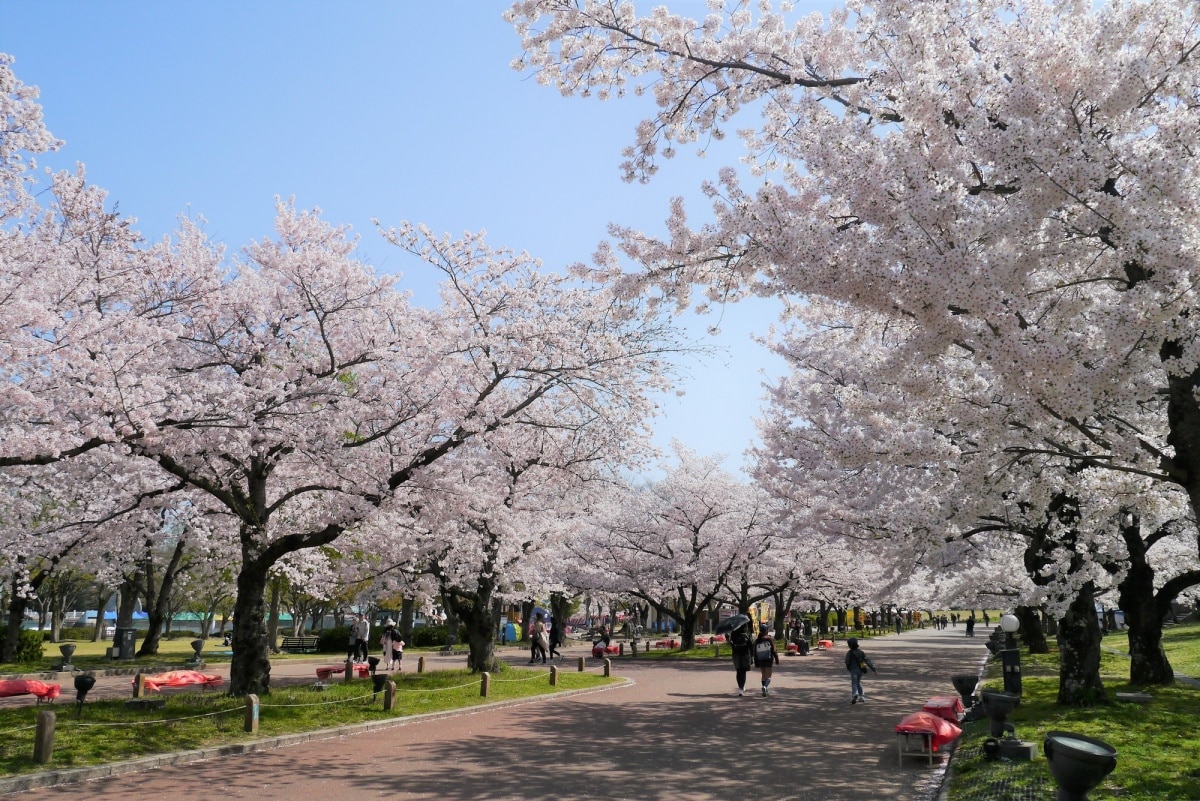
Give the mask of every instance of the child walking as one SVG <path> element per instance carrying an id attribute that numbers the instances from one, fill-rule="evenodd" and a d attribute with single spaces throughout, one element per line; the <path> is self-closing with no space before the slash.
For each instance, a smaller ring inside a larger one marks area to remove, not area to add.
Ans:
<path id="1" fill-rule="evenodd" d="M 759 634 L 754 644 L 754 655 L 755 665 L 761 669 L 761 690 L 763 698 L 768 696 L 773 666 L 779 663 L 779 658 L 773 637 L 771 636 L 769 624 L 763 622 L 760 626 Z"/>

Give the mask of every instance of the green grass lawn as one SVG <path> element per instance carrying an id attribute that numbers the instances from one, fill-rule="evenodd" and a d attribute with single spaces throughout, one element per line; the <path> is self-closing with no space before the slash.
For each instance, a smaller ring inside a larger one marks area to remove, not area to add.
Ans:
<path id="1" fill-rule="evenodd" d="M 987 720 L 967 723 L 953 759 L 949 801 L 1007 801 L 1019 798 L 1053 798 L 1055 786 L 1040 750 L 1047 731 L 1060 730 L 1099 738 L 1118 751 L 1117 767 L 1089 797 L 1095 801 L 1118 799 L 1125 801 L 1161 801 L 1165 799 L 1200 799 L 1200 735 L 1196 723 L 1200 718 L 1200 691 L 1180 684 L 1148 689 L 1154 700 L 1145 705 L 1115 701 L 1115 693 L 1136 691 L 1128 683 L 1128 658 L 1107 651 L 1102 655 L 1101 673 L 1112 704 L 1085 708 L 1066 708 L 1055 705 L 1058 689 L 1058 654 L 1022 655 L 1023 700 L 1010 719 L 1019 738 L 1036 744 L 1038 756 L 1033 762 L 1002 763 L 985 760 L 979 746 L 988 736 Z M 1169 628 L 1164 646 L 1177 672 L 1197 674 L 1195 668 L 1184 667 L 1200 663 L 1200 625 Z M 998 660 L 989 662 L 985 684 L 998 690 L 1002 684 Z M 1105 639 L 1106 649 L 1113 649 L 1125 639 L 1117 632 Z M 1031 795 L 1020 794 L 1032 787 L 1038 789 Z"/>
<path id="2" fill-rule="evenodd" d="M 489 702 L 516 699 L 553 692 L 599 687 L 617 681 L 594 673 L 558 672 L 558 688 L 551 688 L 545 670 L 508 669 L 492 676 L 488 699 L 480 697 L 480 677 L 465 670 L 442 670 L 421 674 L 392 674 L 397 684 L 397 705 L 395 711 L 383 711 L 383 694 L 373 697 L 371 680 L 337 681 L 318 691 L 309 686 L 279 687 L 261 700 L 258 736 L 243 732 L 245 699 L 216 692 L 191 691 L 165 694 L 166 708 L 154 711 L 127 710 L 124 700 L 105 700 L 86 703 L 77 719 L 75 705 L 64 696 L 58 704 L 0 709 L 0 775 L 22 774 L 50 768 L 69 768 L 109 763 L 150 755 L 206 747 L 357 723 L 470 707 Z M 33 762 L 34 730 L 39 711 L 53 710 L 57 716 L 53 761 L 46 767 Z"/>

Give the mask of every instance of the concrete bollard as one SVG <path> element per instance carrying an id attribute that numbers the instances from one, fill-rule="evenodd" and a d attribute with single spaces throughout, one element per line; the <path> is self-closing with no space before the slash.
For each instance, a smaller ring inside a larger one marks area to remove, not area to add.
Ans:
<path id="1" fill-rule="evenodd" d="M 425 667 L 425 656 L 418 657 L 417 668 L 417 673 L 419 674 L 424 673 Z"/>
<path id="2" fill-rule="evenodd" d="M 56 717 L 56 713 L 49 711 L 40 711 L 37 717 L 33 758 L 36 763 L 41 764 L 49 763 L 52 759 Z"/>
<path id="3" fill-rule="evenodd" d="M 550 668 L 550 686 L 557 686 L 558 682 L 558 671 L 557 666 L 552 665 Z"/>
<path id="4" fill-rule="evenodd" d="M 255 694 L 248 694 L 246 697 L 246 704 L 244 718 L 244 731 L 248 733 L 257 734 L 259 729 L 260 703 L 259 697 Z"/>
<path id="5" fill-rule="evenodd" d="M 394 681 L 390 680 L 385 684 L 384 703 L 384 711 L 392 711 L 395 709 L 397 693 L 397 686 Z"/>
<path id="6" fill-rule="evenodd" d="M 481 675 L 481 688 L 480 693 L 481 697 L 488 697 L 490 685 L 490 674 L 484 671 Z"/>
<path id="7" fill-rule="evenodd" d="M 138 673 L 133 680 L 132 698 L 142 698 L 145 694 L 145 678 L 143 674 Z"/>
<path id="8" fill-rule="evenodd" d="M 611 677 L 611 671 L 612 663 L 611 659 L 606 658 L 604 661 L 604 669 L 603 673 L 604 677 Z"/>
<path id="9" fill-rule="evenodd" d="M 585 657 L 578 657 L 578 672 L 585 672 Z"/>

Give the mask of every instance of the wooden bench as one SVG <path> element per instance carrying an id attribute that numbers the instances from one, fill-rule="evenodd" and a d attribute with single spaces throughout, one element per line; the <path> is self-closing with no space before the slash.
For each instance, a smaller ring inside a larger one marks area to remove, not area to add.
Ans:
<path id="1" fill-rule="evenodd" d="M 316 635 L 304 635 L 300 636 L 287 636 L 283 638 L 280 647 L 282 651 L 292 653 L 313 653 L 317 652 L 319 639 Z"/>

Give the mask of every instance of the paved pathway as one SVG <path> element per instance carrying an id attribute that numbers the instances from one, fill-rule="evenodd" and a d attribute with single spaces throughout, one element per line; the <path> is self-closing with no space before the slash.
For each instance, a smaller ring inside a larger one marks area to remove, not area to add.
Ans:
<path id="1" fill-rule="evenodd" d="M 737 697 L 730 663 L 616 661 L 615 672 L 634 681 L 629 686 L 472 712 L 260 752 L 21 793 L 23 801 L 49 799 L 233 801 L 237 799 L 307 801 L 380 798 L 461 801 L 480 799 L 639 799 L 794 799 L 798 801 L 924 801 L 934 794 L 941 772 L 912 757 L 899 767 L 892 725 L 932 695 L 954 694 L 950 675 L 975 672 L 985 655 L 986 628 L 972 640 L 953 628 L 945 631 L 923 630 L 864 641 L 864 648 L 882 671 L 863 682 L 870 703 L 850 706 L 843 642 L 835 651 L 782 659 L 769 698 L 760 697 L 757 673 L 750 676 L 748 697 Z"/>

